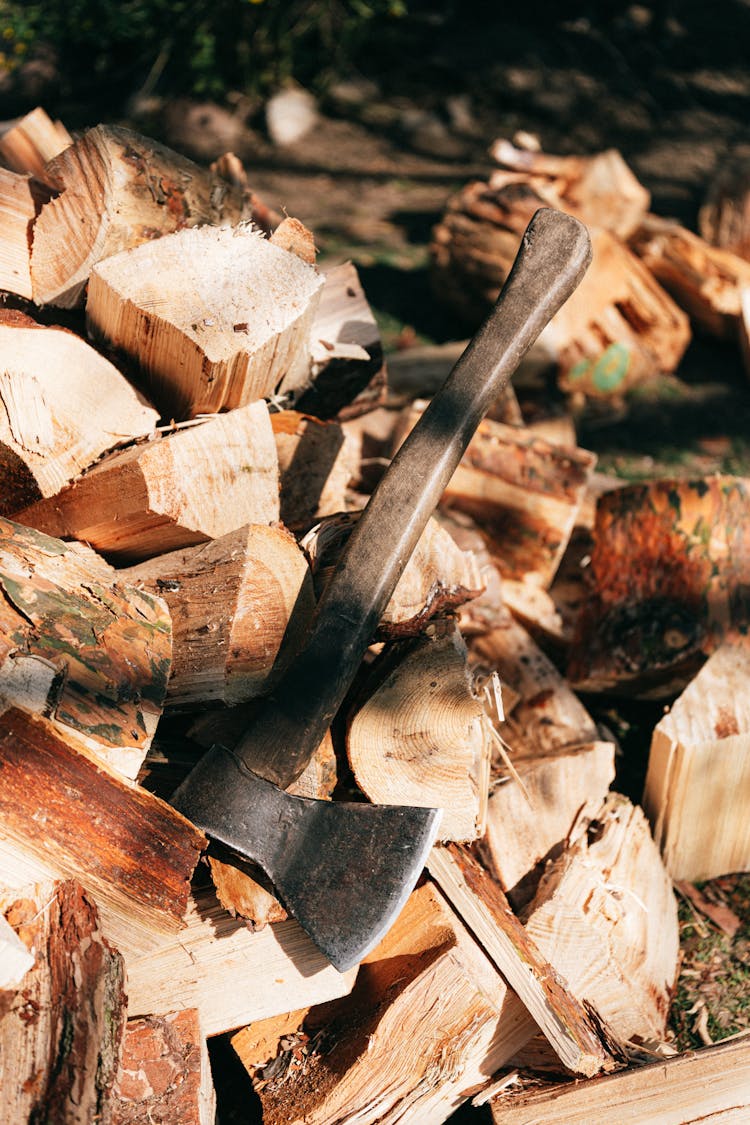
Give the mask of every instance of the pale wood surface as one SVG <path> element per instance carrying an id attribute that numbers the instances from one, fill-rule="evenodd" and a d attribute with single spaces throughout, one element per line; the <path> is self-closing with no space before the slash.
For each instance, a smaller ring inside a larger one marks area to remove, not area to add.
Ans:
<path id="1" fill-rule="evenodd" d="M 30 227 L 42 202 L 49 198 L 49 193 L 27 175 L 0 167 L 0 289 L 31 300 L 32 292 L 30 266 Z"/>
<path id="2" fill-rule="evenodd" d="M 344 510 L 348 507 L 346 489 L 356 470 L 357 443 L 334 421 L 325 422 L 292 410 L 271 413 L 271 423 L 276 443 L 280 477 L 280 501 L 281 519 L 287 527 L 299 534 L 306 533 L 316 521 Z"/>
<path id="3" fill-rule="evenodd" d="M 18 172 L 31 174 L 42 180 L 46 179 L 46 165 L 72 143 L 72 138 L 63 124 L 58 121 L 53 121 L 42 107 L 37 107 L 12 124 L 0 137 L 0 153 L 9 167 Z"/>
<path id="4" fill-rule="evenodd" d="M 310 382 L 310 344 L 312 323 L 323 280 L 316 270 L 292 253 L 272 244 L 247 223 L 234 228 L 203 227 L 183 230 L 114 255 L 94 266 L 87 296 L 87 322 L 93 335 L 130 356 L 139 365 L 151 396 L 167 418 L 181 419 L 242 406 L 275 393 L 300 389 Z"/>
<path id="5" fill-rule="evenodd" d="M 162 553 L 215 539 L 249 523 L 270 524 L 279 519 L 278 472 L 276 452 L 266 404 L 259 402 L 182 428 L 104 459 L 66 489 L 15 514 L 18 520 L 56 537 L 86 541 L 118 565 L 127 565 Z"/>

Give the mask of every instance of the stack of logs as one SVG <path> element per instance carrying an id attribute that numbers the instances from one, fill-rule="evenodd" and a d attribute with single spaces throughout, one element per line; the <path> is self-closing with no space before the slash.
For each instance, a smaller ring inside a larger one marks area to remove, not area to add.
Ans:
<path id="1" fill-rule="evenodd" d="M 284 910 L 261 875 L 208 856 L 205 837 L 164 800 L 212 741 L 231 746 L 296 649 L 320 591 L 375 480 L 423 408 L 430 381 L 395 363 L 389 389 L 374 319 L 350 264 L 319 272 L 311 233 L 259 201 L 231 153 L 207 170 L 125 129 L 98 126 L 73 140 L 38 109 L 0 137 L 0 287 L 9 295 L 0 318 L 0 774 L 0 1029 L 2 1121 L 211 1124 L 216 1103 L 206 1040 L 227 1038 L 246 1073 L 248 1112 L 268 1123 L 440 1123 L 465 1101 L 490 1102 L 496 1122 L 587 1121 L 639 1114 L 638 1121 L 742 1120 L 750 1110 L 750 1049 L 742 1039 L 682 1057 L 665 1040 L 680 945 L 672 881 L 748 869 L 750 840 L 741 799 L 750 795 L 750 714 L 742 701 L 750 665 L 745 639 L 750 563 L 744 531 L 750 481 L 726 477 L 625 487 L 595 472 L 595 456 L 577 446 L 570 425 L 526 424 L 511 390 L 483 422 L 396 590 L 345 709 L 294 790 L 323 799 L 357 791 L 361 800 L 443 807 L 441 838 L 396 924 L 358 969 L 337 973 Z M 549 334 L 564 387 L 592 396 L 674 366 L 688 339 L 688 318 L 652 277 L 681 286 L 679 247 L 698 255 L 694 237 L 643 219 L 643 190 L 628 181 L 617 209 L 599 171 L 516 152 L 507 187 L 467 189 L 435 236 L 441 284 L 489 300 L 538 201 L 619 216 L 620 234 L 601 229 L 586 295 L 571 301 Z M 648 813 L 613 790 L 616 746 L 574 694 L 615 688 L 677 701 L 655 729 L 644 803 Z M 707 303 L 727 277 L 713 264 L 701 293 Z M 740 315 L 722 304 L 722 331 Z M 710 785 L 712 820 L 700 823 Z"/>

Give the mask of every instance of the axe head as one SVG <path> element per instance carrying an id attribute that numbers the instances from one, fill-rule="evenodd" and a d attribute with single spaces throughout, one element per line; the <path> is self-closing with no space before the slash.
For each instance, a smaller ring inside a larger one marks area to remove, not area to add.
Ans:
<path id="1" fill-rule="evenodd" d="M 171 798 L 172 805 L 215 841 L 243 859 L 258 863 L 271 879 L 281 901 L 337 969 L 343 972 L 359 962 L 389 930 L 421 873 L 438 828 L 442 810 L 427 808 L 324 801 L 293 796 L 252 772 L 226 748 L 216 745 L 210 749 Z"/>

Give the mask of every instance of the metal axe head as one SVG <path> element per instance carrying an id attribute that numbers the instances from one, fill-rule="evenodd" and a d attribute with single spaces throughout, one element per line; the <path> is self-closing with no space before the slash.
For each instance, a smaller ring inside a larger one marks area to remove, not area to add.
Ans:
<path id="1" fill-rule="evenodd" d="M 340 972 L 358 963 L 390 928 L 419 876 L 435 837 L 441 814 L 437 809 L 323 801 L 291 795 L 253 773 L 228 748 L 213 746 L 172 797 L 172 804 L 215 840 L 243 859 L 253 858 L 269 875 L 283 904 L 288 906 L 304 929 L 314 935 L 315 943 Z M 223 811 L 217 825 L 217 801 Z"/>

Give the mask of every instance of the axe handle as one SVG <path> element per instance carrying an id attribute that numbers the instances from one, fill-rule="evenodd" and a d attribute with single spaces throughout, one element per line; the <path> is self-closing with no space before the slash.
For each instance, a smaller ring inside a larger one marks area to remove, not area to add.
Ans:
<path id="1" fill-rule="evenodd" d="M 251 771 L 285 788 L 305 769 L 346 695 L 387 604 L 417 542 L 478 425 L 546 324 L 573 292 L 590 262 L 590 241 L 585 227 L 570 215 L 543 208 L 534 215 L 524 235 L 515 263 L 495 306 L 393 460 L 355 526 L 333 576 L 316 609 L 305 644 L 272 694 L 267 698 L 234 753 Z"/>

